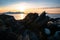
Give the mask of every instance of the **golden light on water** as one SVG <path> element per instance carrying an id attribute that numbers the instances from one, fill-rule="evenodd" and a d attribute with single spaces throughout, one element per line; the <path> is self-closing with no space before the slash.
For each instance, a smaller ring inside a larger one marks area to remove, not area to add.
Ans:
<path id="1" fill-rule="evenodd" d="M 10 15 L 14 16 L 15 19 L 18 20 L 24 19 L 27 14 L 7 14 Z"/>
<path id="2" fill-rule="evenodd" d="M 20 14 L 20 19 L 23 19 L 25 16 L 25 14 Z"/>

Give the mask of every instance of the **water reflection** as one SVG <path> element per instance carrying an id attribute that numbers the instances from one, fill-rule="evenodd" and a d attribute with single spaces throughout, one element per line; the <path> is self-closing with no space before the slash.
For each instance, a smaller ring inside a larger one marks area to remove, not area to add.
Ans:
<path id="1" fill-rule="evenodd" d="M 25 19 L 23 18 L 28 14 L 6 14 L 9 15 L 15 16 L 13 17 L 17 20 Z"/>

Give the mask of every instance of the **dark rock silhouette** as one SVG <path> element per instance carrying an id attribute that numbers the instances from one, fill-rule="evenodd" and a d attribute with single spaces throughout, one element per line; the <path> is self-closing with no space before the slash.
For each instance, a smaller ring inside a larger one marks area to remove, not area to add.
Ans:
<path id="1" fill-rule="evenodd" d="M 22 20 L 14 20 L 16 19 L 12 16 L 3 14 L 0 14 L 0 40 L 29 40 L 25 38 L 27 37 L 28 34 L 30 40 L 52 40 L 53 39 L 54 40 L 58 39 L 58 40 L 59 40 L 59 37 L 57 38 L 56 36 L 56 39 L 55 38 L 54 36 L 57 31 L 60 31 L 60 18 L 51 18 L 47 15 L 45 14 L 47 14 L 44 10 L 43 14 L 42 12 L 40 16 L 38 16 L 38 13 L 28 13 L 28 15 Z M 45 28 L 49 29 L 50 30 L 50 34 L 46 34 L 45 32 Z"/>

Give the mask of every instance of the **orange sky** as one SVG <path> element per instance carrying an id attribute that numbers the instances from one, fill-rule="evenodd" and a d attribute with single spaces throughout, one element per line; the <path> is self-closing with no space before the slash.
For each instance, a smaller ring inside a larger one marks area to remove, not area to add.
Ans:
<path id="1" fill-rule="evenodd" d="M 24 12 L 35 12 L 40 13 L 44 11 L 46 11 L 48 13 L 60 13 L 60 8 L 32 8 L 34 9 L 30 8 L 32 9 L 28 9 Z"/>
<path id="2" fill-rule="evenodd" d="M 29 9 L 25 9 L 24 11 L 25 13 L 34 12 L 40 13 L 44 11 L 46 11 L 48 13 L 60 13 L 60 8 L 31 8 Z M 7 11 L 15 12 L 19 12 L 21 10 L 15 9 L 11 8 L 13 9 L 9 8 L 5 8 L 1 9 L 0 7 L 0 13 L 3 12 L 9 12 Z"/>

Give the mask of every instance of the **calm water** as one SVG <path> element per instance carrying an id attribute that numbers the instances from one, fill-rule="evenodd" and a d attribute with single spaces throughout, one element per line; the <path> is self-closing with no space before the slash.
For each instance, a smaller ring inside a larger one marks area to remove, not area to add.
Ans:
<path id="1" fill-rule="evenodd" d="M 46 14 L 52 18 L 60 18 L 60 14 Z"/>

